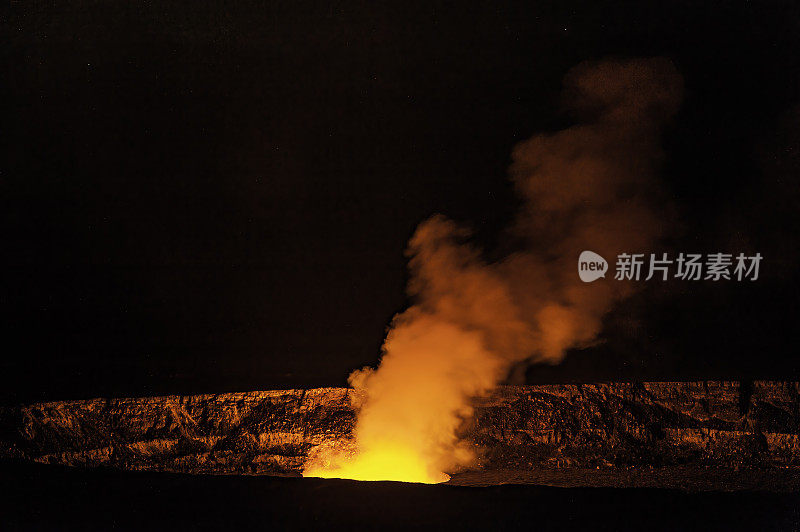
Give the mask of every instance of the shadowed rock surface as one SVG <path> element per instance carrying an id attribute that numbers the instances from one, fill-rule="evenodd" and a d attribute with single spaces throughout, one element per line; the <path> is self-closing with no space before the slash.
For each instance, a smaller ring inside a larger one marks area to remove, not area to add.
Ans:
<path id="1" fill-rule="evenodd" d="M 709 467 L 734 469 L 800 469 L 800 382 L 709 382 L 625 383 L 499 387 L 490 397 L 475 400 L 475 416 L 463 425 L 464 436 L 474 443 L 481 456 L 476 468 L 482 471 L 650 467 Z M 0 408 L 0 458 L 79 466 L 108 466 L 121 469 L 224 474 L 298 474 L 308 454 L 320 445 L 348 445 L 357 415 L 351 403 L 353 392 L 343 387 L 205 395 L 50 402 Z"/>

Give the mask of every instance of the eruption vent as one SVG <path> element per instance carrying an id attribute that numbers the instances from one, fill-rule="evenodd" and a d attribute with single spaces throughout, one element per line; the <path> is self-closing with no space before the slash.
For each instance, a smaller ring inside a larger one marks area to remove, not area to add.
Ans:
<path id="1" fill-rule="evenodd" d="M 469 242 L 470 232 L 439 214 L 420 224 L 408 247 L 411 275 L 408 291 L 415 304 L 395 317 L 386 338 L 379 368 L 357 370 L 348 378 L 361 400 L 353 445 L 319 446 L 306 463 L 304 475 L 369 480 L 396 480 L 433 483 L 448 480 L 448 473 L 473 464 L 476 452 L 457 436 L 460 424 L 471 415 L 470 399 L 485 394 L 506 378 L 512 366 L 528 361 L 560 362 L 566 349 L 589 346 L 599 334 L 602 318 L 616 302 L 630 294 L 632 286 L 608 279 L 584 285 L 576 273 L 576 259 L 582 251 L 590 249 L 608 258 L 623 252 L 648 250 L 666 229 L 665 214 L 658 211 L 658 187 L 653 177 L 661 157 L 658 140 L 661 125 L 675 113 L 681 99 L 682 81 L 669 60 L 655 59 L 580 64 L 565 76 L 565 104 L 581 123 L 557 133 L 537 135 L 515 147 L 510 175 L 524 204 L 509 231 L 521 249 L 496 262 L 487 262 Z"/>

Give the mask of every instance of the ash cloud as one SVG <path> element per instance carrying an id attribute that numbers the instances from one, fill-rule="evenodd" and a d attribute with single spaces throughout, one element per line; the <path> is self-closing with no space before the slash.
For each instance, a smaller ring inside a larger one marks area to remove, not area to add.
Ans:
<path id="1" fill-rule="evenodd" d="M 663 207 L 656 176 L 662 153 L 658 142 L 662 127 L 677 110 L 682 97 L 682 78 L 667 58 L 586 62 L 570 70 L 564 81 L 564 105 L 578 123 L 557 133 L 536 135 L 514 147 L 510 175 L 523 204 L 509 231 L 520 244 L 518 251 L 491 263 L 470 242 L 470 231 L 439 214 L 420 224 L 407 249 L 411 278 L 407 291 L 415 304 L 394 319 L 385 342 L 380 367 L 355 371 L 349 383 L 362 392 L 363 401 L 355 433 L 355 448 L 348 454 L 321 451 L 308 465 L 306 475 L 366 478 L 389 448 L 422 473 L 412 478 L 396 478 L 381 472 L 382 478 L 436 482 L 446 478 L 445 472 L 470 464 L 475 454 L 457 438 L 458 426 L 470 415 L 469 398 L 486 393 L 506 378 L 513 365 L 526 361 L 559 363 L 567 349 L 586 346 L 595 342 L 605 313 L 634 290 L 629 284 L 608 280 L 582 284 L 575 269 L 579 253 L 590 249 L 612 261 L 619 252 L 647 252 L 668 229 L 669 210 Z"/>

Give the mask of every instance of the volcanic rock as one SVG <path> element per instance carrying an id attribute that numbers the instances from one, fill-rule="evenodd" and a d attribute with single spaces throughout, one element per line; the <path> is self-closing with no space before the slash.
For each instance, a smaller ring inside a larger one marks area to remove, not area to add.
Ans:
<path id="1" fill-rule="evenodd" d="M 474 416 L 462 426 L 463 437 L 474 444 L 481 458 L 475 467 L 484 470 L 512 469 L 695 466 L 762 469 L 779 468 L 800 469 L 800 382 L 766 382 L 707 381 L 697 382 L 623 383 L 499 387 L 491 396 L 474 400 Z M 342 388 L 303 389 L 205 395 L 63 401 L 0 408 L 0 458 L 77 466 L 107 466 L 121 469 L 224 474 L 299 474 L 307 456 L 319 445 L 349 445 L 356 418 L 354 391 Z"/>

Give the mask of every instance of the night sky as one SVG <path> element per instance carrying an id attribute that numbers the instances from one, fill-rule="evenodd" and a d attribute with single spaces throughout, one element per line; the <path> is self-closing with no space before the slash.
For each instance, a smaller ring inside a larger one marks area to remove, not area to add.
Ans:
<path id="1" fill-rule="evenodd" d="M 563 75 L 579 62 L 610 57 L 668 56 L 685 78 L 685 104 L 665 134 L 664 186 L 681 222 L 663 249 L 676 252 L 761 252 L 763 277 L 755 283 L 652 283 L 609 315 L 601 345 L 570 353 L 562 365 L 529 367 L 527 382 L 638 380 L 798 378 L 798 180 L 800 176 L 800 7 L 787 2 L 585 2 L 472 3 L 300 2 L 162 2 L 74 1 L 60 4 L 11 1 L 2 8 L 0 211 L 0 311 L 0 397 L 6 401 L 229 391 L 343 384 L 351 369 L 377 363 L 384 332 L 393 315 L 407 306 L 404 248 L 416 225 L 437 211 L 473 227 L 489 258 L 502 253 L 504 229 L 517 205 L 506 175 L 513 146 L 534 134 L 571 125 L 559 98 Z"/>

